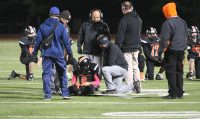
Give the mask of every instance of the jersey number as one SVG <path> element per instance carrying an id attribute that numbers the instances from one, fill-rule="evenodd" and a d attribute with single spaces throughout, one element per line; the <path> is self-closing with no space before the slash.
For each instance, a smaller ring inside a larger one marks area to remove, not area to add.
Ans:
<path id="1" fill-rule="evenodd" d="M 155 57 L 156 56 L 158 56 L 158 53 L 159 45 L 153 45 L 152 48 L 151 55 Z"/>

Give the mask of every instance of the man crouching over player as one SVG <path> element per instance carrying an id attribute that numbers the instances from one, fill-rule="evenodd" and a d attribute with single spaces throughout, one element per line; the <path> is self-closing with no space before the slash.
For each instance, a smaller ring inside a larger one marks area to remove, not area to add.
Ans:
<path id="1" fill-rule="evenodd" d="M 101 34 L 97 39 L 97 41 L 100 47 L 104 48 L 105 52 L 104 53 L 104 61 L 102 71 L 103 76 L 105 80 L 105 85 L 106 83 L 107 90 L 100 92 L 103 94 L 111 94 L 126 93 L 131 91 L 135 91 L 134 88 L 134 84 L 132 83 L 123 83 L 123 79 L 124 79 L 127 73 L 128 67 L 127 61 L 126 61 L 122 52 L 117 45 L 114 44 L 110 41 L 108 36 Z M 138 93 L 137 90 L 136 93 Z"/>

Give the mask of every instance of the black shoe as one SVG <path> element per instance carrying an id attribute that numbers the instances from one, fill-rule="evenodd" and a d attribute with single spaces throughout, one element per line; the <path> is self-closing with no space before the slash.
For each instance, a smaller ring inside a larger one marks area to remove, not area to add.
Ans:
<path id="1" fill-rule="evenodd" d="M 192 80 L 192 79 L 194 75 L 192 72 L 188 72 L 186 76 L 187 79 Z"/>
<path id="2" fill-rule="evenodd" d="M 10 74 L 8 78 L 8 80 L 13 79 L 11 78 L 16 78 L 16 72 L 13 70 Z"/>
<path id="3" fill-rule="evenodd" d="M 189 71 L 186 75 L 187 80 L 188 79 L 190 75 L 190 73 Z"/>
<path id="4" fill-rule="evenodd" d="M 176 96 L 166 95 L 168 96 L 164 96 L 161 98 L 166 99 L 177 99 L 177 97 Z"/>
<path id="5" fill-rule="evenodd" d="M 103 91 L 100 93 L 105 94 L 117 94 L 117 93 L 116 89 L 112 89 L 114 90 L 109 90 Z"/>
<path id="6" fill-rule="evenodd" d="M 135 81 L 133 82 L 134 90 L 137 94 L 140 93 L 141 93 L 140 81 Z"/>
<path id="7" fill-rule="evenodd" d="M 184 98 L 183 97 L 183 93 L 185 93 L 185 92 L 184 90 L 182 94 L 180 93 L 181 94 L 177 94 L 177 98 L 180 99 Z"/>

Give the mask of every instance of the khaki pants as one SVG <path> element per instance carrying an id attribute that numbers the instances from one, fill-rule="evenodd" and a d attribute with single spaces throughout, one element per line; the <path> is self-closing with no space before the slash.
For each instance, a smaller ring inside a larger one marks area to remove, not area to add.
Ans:
<path id="1" fill-rule="evenodd" d="M 128 64 L 128 72 L 125 78 L 125 80 L 127 83 L 131 83 L 136 81 L 140 81 L 140 71 L 138 65 L 138 57 L 139 51 L 134 51 L 136 52 L 124 53 L 124 56 Z"/>

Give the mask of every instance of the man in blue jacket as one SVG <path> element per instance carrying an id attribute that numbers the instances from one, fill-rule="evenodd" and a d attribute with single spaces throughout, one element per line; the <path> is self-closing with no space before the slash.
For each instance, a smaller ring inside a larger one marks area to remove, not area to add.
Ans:
<path id="1" fill-rule="evenodd" d="M 72 58 L 72 52 L 70 44 L 69 36 L 63 24 L 60 23 L 59 18 L 59 14 L 60 12 L 58 8 L 56 7 L 52 7 L 49 12 L 50 18 L 47 18 L 44 23 L 41 24 L 38 30 L 37 35 L 35 42 L 35 46 L 34 48 L 33 55 L 36 57 L 40 48 L 43 61 L 42 63 L 43 73 L 42 75 L 43 83 L 44 100 L 51 100 L 51 92 L 50 81 L 52 74 L 52 67 L 54 63 L 58 72 L 60 82 L 61 86 L 61 90 L 63 98 L 64 99 L 70 99 L 69 94 L 69 92 L 67 86 L 68 85 L 66 73 L 66 62 L 64 58 L 64 48 L 66 49 L 68 56 L 69 54 L 69 59 Z M 52 30 L 53 30 L 54 35 L 49 48 L 40 47 L 40 46 L 45 38 L 46 38 L 50 35 Z"/>

